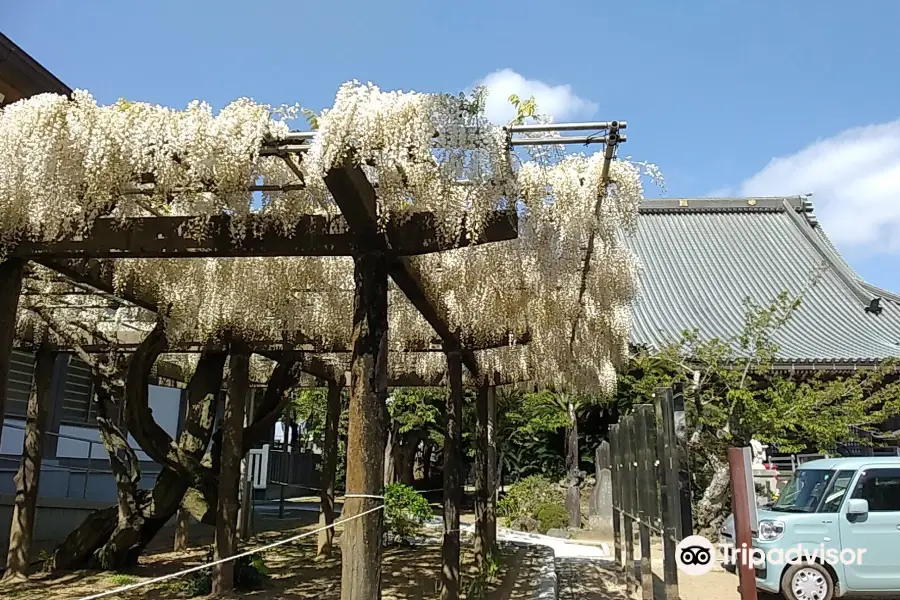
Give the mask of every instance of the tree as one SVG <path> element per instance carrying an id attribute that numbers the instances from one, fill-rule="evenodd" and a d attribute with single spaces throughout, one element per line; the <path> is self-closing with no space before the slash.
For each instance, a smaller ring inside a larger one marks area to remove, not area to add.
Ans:
<path id="1" fill-rule="evenodd" d="M 433 444 L 439 447 L 443 446 L 442 415 L 443 405 L 447 392 L 444 388 L 398 388 L 391 391 L 388 403 L 388 410 L 391 422 L 386 450 L 386 485 L 397 481 L 412 486 L 414 482 L 415 460 L 417 452 L 422 444 Z"/>
<path id="2" fill-rule="evenodd" d="M 708 533 L 717 530 L 729 507 L 727 448 L 748 446 L 751 439 L 773 444 L 783 451 L 815 450 L 833 452 L 838 443 L 859 439 L 860 433 L 873 431 L 877 425 L 900 412 L 900 385 L 893 376 L 897 365 L 890 361 L 843 376 L 819 373 L 808 378 L 797 378 L 786 372 L 773 369 L 779 350 L 773 336 L 792 318 L 802 301 L 782 292 L 769 306 L 761 306 L 749 300 L 745 301 L 745 321 L 742 330 L 729 338 L 704 339 L 697 330 L 683 332 L 680 340 L 655 352 L 642 348 L 632 358 L 628 371 L 620 378 L 618 400 L 624 407 L 649 398 L 656 387 L 683 384 L 686 390 L 687 435 L 694 476 L 696 480 L 695 517 L 698 527 Z"/>

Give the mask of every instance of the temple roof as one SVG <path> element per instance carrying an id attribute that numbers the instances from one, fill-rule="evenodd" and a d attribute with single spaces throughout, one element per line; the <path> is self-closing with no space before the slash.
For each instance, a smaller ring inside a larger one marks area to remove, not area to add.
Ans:
<path id="1" fill-rule="evenodd" d="M 637 233 L 628 242 L 643 262 L 640 292 L 634 306 L 633 343 L 656 348 L 678 338 L 683 330 L 698 329 L 702 338 L 728 338 L 742 332 L 745 314 L 744 299 L 748 297 L 763 307 L 770 305 L 783 290 L 793 297 L 802 296 L 801 306 L 774 337 L 780 348 L 780 362 L 828 368 L 868 363 L 900 355 L 900 297 L 863 282 L 833 247 L 814 216 L 807 197 L 723 198 L 646 200 L 641 207 Z"/>

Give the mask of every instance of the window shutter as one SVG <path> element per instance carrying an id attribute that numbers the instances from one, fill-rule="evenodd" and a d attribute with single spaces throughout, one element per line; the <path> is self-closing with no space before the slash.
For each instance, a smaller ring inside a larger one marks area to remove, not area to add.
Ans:
<path id="1" fill-rule="evenodd" d="M 91 408 L 92 390 L 89 365 L 78 359 L 71 356 L 67 370 L 62 409 L 62 420 L 77 423 L 87 423 L 91 415 Z"/>
<path id="2" fill-rule="evenodd" d="M 26 415 L 27 407 L 33 376 L 35 358 L 33 354 L 12 350 L 7 391 L 6 415 L 12 417 L 22 417 Z"/>

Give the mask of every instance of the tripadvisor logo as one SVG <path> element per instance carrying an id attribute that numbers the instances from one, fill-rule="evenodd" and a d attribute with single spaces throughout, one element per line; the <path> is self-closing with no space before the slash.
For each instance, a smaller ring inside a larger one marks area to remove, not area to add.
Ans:
<path id="1" fill-rule="evenodd" d="M 787 549 L 779 547 L 771 548 L 766 551 L 759 548 L 737 548 L 728 544 L 721 544 L 719 549 L 725 565 L 749 565 L 754 568 L 761 567 L 770 564 L 774 565 L 793 564 L 800 562 L 824 562 L 828 564 L 861 565 L 866 549 L 846 549 L 827 548 L 823 545 L 808 547 L 799 545 Z M 683 539 L 677 546 L 676 559 L 678 568 L 689 575 L 702 575 L 708 573 L 714 566 L 719 553 L 713 544 L 703 536 L 692 535 Z"/>
<path id="2" fill-rule="evenodd" d="M 676 560 L 678 568 L 690 575 L 702 575 L 708 573 L 714 565 L 716 557 L 716 549 L 710 541 L 702 536 L 693 535 L 685 538 L 678 543 L 676 554 Z"/>

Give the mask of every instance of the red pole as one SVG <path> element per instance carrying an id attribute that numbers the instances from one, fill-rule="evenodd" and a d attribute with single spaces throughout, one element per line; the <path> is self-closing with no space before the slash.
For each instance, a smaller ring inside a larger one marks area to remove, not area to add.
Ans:
<path id="1" fill-rule="evenodd" d="M 732 505 L 734 517 L 735 537 L 735 553 L 740 584 L 739 588 L 741 600 L 758 600 L 755 580 L 755 572 L 751 558 L 752 541 L 750 521 L 750 499 L 746 481 L 746 472 L 742 448 L 729 448 L 728 455 L 730 470 L 730 481 L 732 493 Z M 743 553 L 739 552 L 744 549 Z"/>

